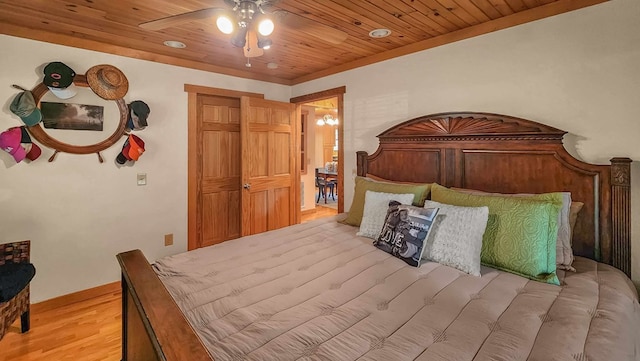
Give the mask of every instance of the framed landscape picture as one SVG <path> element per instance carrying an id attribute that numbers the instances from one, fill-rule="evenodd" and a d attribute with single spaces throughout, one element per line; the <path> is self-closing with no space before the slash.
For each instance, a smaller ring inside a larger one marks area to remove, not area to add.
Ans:
<path id="1" fill-rule="evenodd" d="M 88 130 L 99 131 L 103 131 L 104 111 L 103 106 L 75 104 L 67 103 L 41 102 L 42 121 L 45 128 L 54 129 Z"/>

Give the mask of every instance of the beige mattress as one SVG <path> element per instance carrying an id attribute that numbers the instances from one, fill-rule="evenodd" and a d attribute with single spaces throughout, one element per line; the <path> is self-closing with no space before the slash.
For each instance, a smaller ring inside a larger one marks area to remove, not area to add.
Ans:
<path id="1" fill-rule="evenodd" d="M 537 282 L 489 268 L 483 268 L 481 277 L 470 276 L 449 267 L 428 261 L 419 268 L 412 267 L 373 246 L 370 239 L 355 236 L 357 228 L 340 224 L 329 218 L 240 239 L 162 259 L 153 264 L 156 271 L 216 361 L 262 360 L 524 360 L 619 361 L 640 359 L 640 308 L 636 291 L 628 278 L 612 267 L 580 257 L 574 263 L 577 273 L 559 271 L 562 287 Z"/>

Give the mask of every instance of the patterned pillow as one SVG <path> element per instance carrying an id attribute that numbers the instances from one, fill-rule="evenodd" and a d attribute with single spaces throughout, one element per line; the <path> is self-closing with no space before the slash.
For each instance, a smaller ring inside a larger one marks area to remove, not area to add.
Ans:
<path id="1" fill-rule="evenodd" d="M 487 225 L 489 211 L 488 207 L 464 207 L 449 205 L 427 200 L 424 207 L 439 208 L 439 212 L 426 243 L 423 257 L 441 264 L 456 268 L 466 273 L 476 276 L 480 276 L 481 254 L 483 235 Z"/>
<path id="2" fill-rule="evenodd" d="M 402 204 L 409 205 L 411 204 L 414 198 L 414 193 L 400 194 L 376 192 L 368 190 L 365 195 L 365 200 L 362 220 L 357 235 L 375 239 L 379 236 L 381 230 L 385 222 L 389 202 L 394 200 Z"/>
<path id="3" fill-rule="evenodd" d="M 489 210 L 489 217 L 483 239 L 481 258 L 482 264 L 543 282 L 559 285 L 559 281 L 556 273 L 556 244 L 558 228 L 558 214 L 562 205 L 562 195 L 549 194 L 547 200 L 538 200 L 531 197 L 507 197 L 485 196 L 461 193 L 436 184 L 432 184 L 432 200 L 443 203 L 462 206 L 487 206 Z"/>
<path id="4" fill-rule="evenodd" d="M 355 184 L 353 200 L 347 216 L 341 223 L 347 224 L 359 227 L 362 220 L 366 190 L 370 190 L 378 192 L 393 193 L 400 194 L 413 193 L 414 197 L 413 204 L 417 206 L 422 206 L 429 193 L 430 188 L 430 184 L 407 184 L 386 182 L 378 181 L 368 178 L 357 176 L 355 180 Z"/>
<path id="5" fill-rule="evenodd" d="M 457 188 L 451 189 L 464 193 L 479 195 L 510 197 L 530 197 L 539 200 L 547 200 L 556 197 L 559 193 L 562 198 L 562 207 L 558 216 L 558 231 L 556 243 L 556 262 L 558 270 L 559 269 L 576 271 L 571 265 L 573 261 L 573 252 L 571 244 L 571 233 L 570 220 L 571 192 L 565 192 L 546 193 L 534 194 L 523 193 L 515 194 L 491 193 L 476 190 Z"/>
<path id="6" fill-rule="evenodd" d="M 379 236 L 373 243 L 376 247 L 401 259 L 411 266 L 419 267 L 423 255 L 424 247 L 424 243 L 428 236 L 436 216 L 438 212 L 438 208 L 421 208 L 407 205 L 403 205 L 395 201 L 390 201 L 383 229 Z"/>

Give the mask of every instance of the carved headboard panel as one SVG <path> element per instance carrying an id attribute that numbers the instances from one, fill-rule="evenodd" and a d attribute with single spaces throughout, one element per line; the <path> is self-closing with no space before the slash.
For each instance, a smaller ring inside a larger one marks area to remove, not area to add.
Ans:
<path id="1" fill-rule="evenodd" d="M 573 200 L 583 202 L 584 206 L 578 217 L 573 238 L 573 248 L 576 255 L 587 257 L 615 266 L 630 276 L 630 158 L 613 158 L 610 165 L 593 165 L 578 160 L 567 153 L 562 143 L 564 131 L 531 121 L 504 115 L 466 112 L 434 114 L 413 119 L 393 127 L 378 136 L 380 144 L 375 153 L 369 156 L 366 152 L 357 152 L 358 176 L 371 175 L 389 180 L 428 183 L 435 182 L 448 187 L 468 188 L 491 192 L 510 193 L 538 193 L 560 191 L 571 191 Z"/>

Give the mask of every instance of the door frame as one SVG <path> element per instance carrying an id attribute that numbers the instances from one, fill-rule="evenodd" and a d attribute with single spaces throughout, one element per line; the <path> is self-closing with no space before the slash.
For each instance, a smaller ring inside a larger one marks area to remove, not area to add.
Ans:
<path id="1" fill-rule="evenodd" d="M 202 204 L 199 200 L 202 196 L 201 182 L 202 180 L 202 172 L 200 160 L 202 155 L 202 132 L 198 132 L 198 120 L 199 112 L 197 99 L 199 95 L 211 95 L 215 96 L 240 99 L 242 96 L 246 96 L 264 99 L 264 94 L 239 91 L 195 85 L 185 84 L 184 91 L 188 93 L 188 167 L 187 171 L 188 195 L 188 209 L 187 250 L 192 250 L 201 247 L 202 233 L 201 215 L 202 213 Z"/>
<path id="2" fill-rule="evenodd" d="M 344 108 L 344 93 L 346 93 L 346 86 L 339 87 L 313 93 L 291 98 L 289 103 L 295 103 L 299 108 L 302 104 L 337 97 L 338 111 L 338 117 L 339 121 L 338 126 L 338 158 L 339 162 L 338 173 L 338 213 L 344 213 Z"/>

